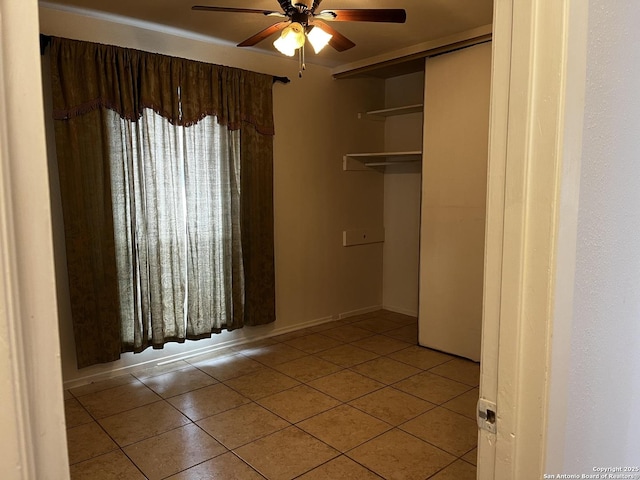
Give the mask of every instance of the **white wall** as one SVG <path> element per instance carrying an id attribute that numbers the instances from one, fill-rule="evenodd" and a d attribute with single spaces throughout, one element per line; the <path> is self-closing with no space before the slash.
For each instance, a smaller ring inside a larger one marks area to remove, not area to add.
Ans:
<path id="1" fill-rule="evenodd" d="M 297 78 L 297 61 L 280 56 L 259 54 L 250 50 L 218 45 L 134 26 L 129 26 L 41 7 L 40 12 L 42 33 L 64 37 L 123 46 L 236 67 L 291 78 L 291 84 L 274 84 L 274 110 L 276 129 L 274 144 L 274 187 L 277 321 L 273 324 L 215 335 L 211 340 L 168 345 L 161 351 L 149 350 L 138 355 L 126 354 L 117 362 L 77 370 L 70 316 L 64 252 L 64 240 L 52 142 L 50 140 L 50 167 L 52 174 L 54 237 L 56 245 L 63 372 L 66 381 L 81 381 L 92 375 L 113 374 L 131 365 L 246 336 L 263 335 L 294 328 L 307 322 L 322 321 L 355 312 L 380 307 L 382 300 L 382 246 L 378 244 L 346 249 L 342 247 L 341 231 L 355 224 L 378 225 L 382 223 L 383 207 L 383 177 L 345 175 L 342 169 L 342 155 L 348 151 L 382 148 L 384 126 L 376 122 L 359 122 L 356 112 L 376 108 L 384 94 L 383 80 L 365 79 L 333 80 L 327 68 L 308 65 L 303 79 Z"/>
<path id="2" fill-rule="evenodd" d="M 563 471 L 567 473 L 591 473 L 595 466 L 612 467 L 638 466 L 640 462 L 640 163 L 640 96 L 637 89 L 640 84 L 640 3 L 591 0 L 589 6 L 587 77 L 577 234 L 574 297 L 572 318 L 556 318 L 555 322 L 572 322 L 570 344 L 553 346 L 569 350 L 568 382 L 566 386 L 566 424 L 550 425 L 548 430 L 558 437 L 564 435 Z M 564 369 L 564 365 L 552 365 L 552 380 L 556 371 Z"/>
<path id="3" fill-rule="evenodd" d="M 384 218 L 385 238 L 383 258 L 383 304 L 386 309 L 414 316 L 418 314 L 419 245 L 420 223 L 421 162 L 392 166 L 387 166 L 384 175 Z M 385 124 L 384 151 L 420 151 L 422 147 L 422 112 L 405 115 L 387 117 Z M 385 81 L 385 102 L 384 107 L 389 108 L 423 103 L 424 87 L 424 71 L 390 78 Z"/>

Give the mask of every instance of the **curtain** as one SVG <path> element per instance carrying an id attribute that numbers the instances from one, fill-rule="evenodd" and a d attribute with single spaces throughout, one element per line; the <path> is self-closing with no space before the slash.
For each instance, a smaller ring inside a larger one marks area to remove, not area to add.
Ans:
<path id="1" fill-rule="evenodd" d="M 132 50 L 53 37 L 51 46 L 52 80 L 56 142 L 64 216 L 70 291 L 78 367 L 116 360 L 122 351 L 140 351 L 150 346 L 159 348 L 166 342 L 207 337 L 222 330 L 275 321 L 275 293 L 273 247 L 272 137 L 273 133 L 271 77 L 247 71 Z"/>

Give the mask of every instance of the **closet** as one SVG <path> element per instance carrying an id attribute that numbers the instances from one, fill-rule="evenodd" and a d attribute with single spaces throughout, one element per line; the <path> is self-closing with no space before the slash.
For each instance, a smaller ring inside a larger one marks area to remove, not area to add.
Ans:
<path id="1" fill-rule="evenodd" d="M 343 165 L 344 171 L 360 171 L 367 170 L 384 177 L 383 232 L 374 232 L 377 240 L 383 240 L 383 264 L 382 307 L 393 311 L 413 316 L 418 315 L 418 302 L 420 207 L 424 78 L 424 70 L 385 79 L 384 97 L 380 103 L 380 108 L 357 114 L 362 122 L 384 122 L 384 151 L 351 152 L 344 155 Z"/>
<path id="2" fill-rule="evenodd" d="M 491 58 L 491 42 L 486 42 L 424 59 L 419 70 L 395 76 L 385 75 L 385 99 L 380 108 L 358 114 L 361 121 L 385 121 L 383 151 L 348 152 L 343 157 L 343 170 L 352 172 L 371 171 L 384 176 L 384 202 L 383 229 L 345 233 L 344 246 L 383 241 L 383 274 L 382 307 L 394 311 L 419 317 L 418 344 L 478 361 L 480 357 L 484 260 L 484 248 Z"/>

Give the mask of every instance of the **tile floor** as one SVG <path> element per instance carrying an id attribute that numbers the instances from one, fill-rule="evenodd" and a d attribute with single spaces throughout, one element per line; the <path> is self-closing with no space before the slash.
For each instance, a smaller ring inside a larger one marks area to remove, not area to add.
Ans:
<path id="1" fill-rule="evenodd" d="M 70 468 L 72 479 L 145 479 L 300 480 L 368 479 L 409 480 L 475 480 L 477 432 L 474 411 L 478 396 L 479 364 L 417 346 L 416 319 L 384 310 L 317 326 L 246 345 L 68 390 L 65 395 Z"/>

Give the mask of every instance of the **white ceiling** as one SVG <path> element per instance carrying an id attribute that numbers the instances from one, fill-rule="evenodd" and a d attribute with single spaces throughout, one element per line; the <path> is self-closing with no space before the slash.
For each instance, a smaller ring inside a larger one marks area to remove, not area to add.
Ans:
<path id="1" fill-rule="evenodd" d="M 317 56 L 311 50 L 306 59 L 307 63 L 316 63 L 332 67 L 352 63 L 489 24 L 492 20 L 493 0 L 324 0 L 317 11 L 345 8 L 404 8 L 407 12 L 407 22 L 403 24 L 371 23 L 367 22 L 334 22 L 330 25 L 356 43 L 356 47 L 341 53 L 327 47 Z M 280 19 L 257 14 L 191 11 L 191 5 L 201 5 L 281 11 L 277 0 L 52 0 L 40 4 L 52 8 L 77 9 L 88 15 L 126 17 L 120 21 L 130 19 L 152 23 L 209 37 L 228 44 L 236 44 L 274 23 Z M 276 35 L 251 48 L 272 53 L 276 51 L 272 45 Z"/>

